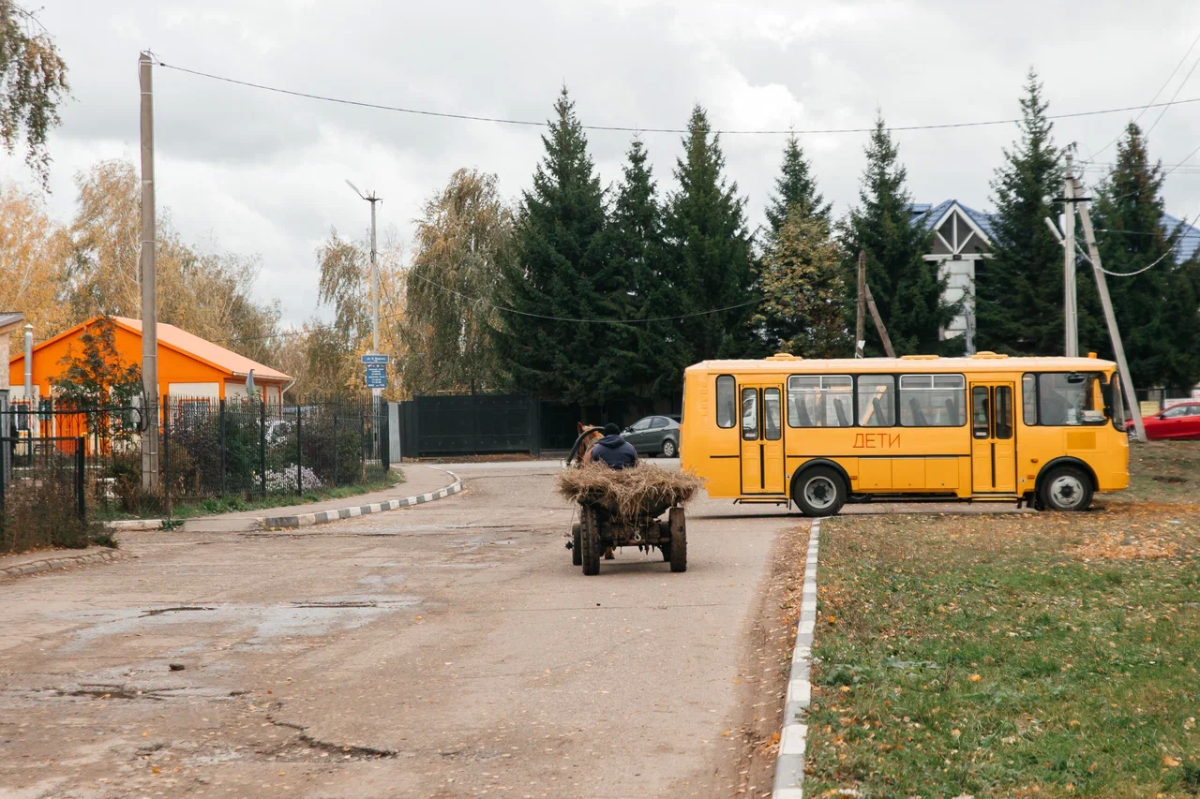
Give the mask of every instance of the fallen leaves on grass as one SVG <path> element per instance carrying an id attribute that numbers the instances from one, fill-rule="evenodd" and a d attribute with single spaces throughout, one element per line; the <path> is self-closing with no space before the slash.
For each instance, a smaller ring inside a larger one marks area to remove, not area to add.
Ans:
<path id="1" fill-rule="evenodd" d="M 1078 547 L 1069 550 L 1067 554 L 1087 560 L 1151 560 L 1175 558 L 1179 552 L 1179 546 L 1177 542 L 1167 540 L 1155 531 L 1150 531 L 1149 535 L 1154 537 L 1128 537 L 1120 532 L 1111 531 L 1099 533 L 1098 537 Z"/>

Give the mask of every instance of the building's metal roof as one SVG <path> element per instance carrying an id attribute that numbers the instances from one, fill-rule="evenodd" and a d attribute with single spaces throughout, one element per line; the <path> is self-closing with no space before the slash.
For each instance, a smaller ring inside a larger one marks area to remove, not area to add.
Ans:
<path id="1" fill-rule="evenodd" d="M 1175 259 L 1177 263 L 1182 263 L 1200 254 L 1200 230 L 1185 221 L 1168 214 L 1164 213 L 1162 217 L 1162 223 L 1168 234 L 1182 226 L 1181 234 L 1175 253 Z"/>
<path id="2" fill-rule="evenodd" d="M 936 205 L 920 203 L 915 203 L 910 206 L 915 222 L 922 225 L 926 230 L 931 230 L 953 205 L 957 205 L 984 234 L 990 241 L 993 237 L 992 218 L 990 214 L 976 210 L 956 200 L 950 199 Z"/>
<path id="3" fill-rule="evenodd" d="M 931 230 L 952 206 L 956 204 L 984 233 L 990 239 L 994 239 L 993 215 L 973 209 L 956 200 L 950 199 L 936 205 L 925 203 L 913 203 L 910 207 L 915 223 L 922 225 L 927 230 Z M 1176 263 L 1182 263 L 1200 254 L 1200 229 L 1172 215 L 1164 213 L 1161 222 L 1165 231 L 1169 233 L 1182 226 L 1180 240 L 1175 252 Z"/>
<path id="4" fill-rule="evenodd" d="M 252 369 L 256 380 L 286 381 L 292 379 L 285 374 L 181 329 L 170 324 L 158 323 L 157 330 L 159 344 L 178 350 L 238 377 L 247 375 Z M 141 336 L 141 320 L 122 317 L 113 317 L 115 322 L 132 330 Z"/>
<path id="5" fill-rule="evenodd" d="M 0 332 L 20 324 L 24 321 L 24 317 L 23 313 L 17 312 L 0 312 Z"/>
<path id="6" fill-rule="evenodd" d="M 157 326 L 159 348 L 165 347 L 177 351 L 237 378 L 244 378 L 252 368 L 255 379 L 273 383 L 289 381 L 292 377 L 169 324 L 159 322 Z M 100 317 L 92 318 L 66 330 L 39 344 L 34 348 L 35 352 L 81 330 L 97 321 Z M 113 321 L 115 325 L 141 337 L 141 320 L 114 316 Z M 23 359 L 24 353 L 18 353 L 10 358 L 10 364 Z"/>

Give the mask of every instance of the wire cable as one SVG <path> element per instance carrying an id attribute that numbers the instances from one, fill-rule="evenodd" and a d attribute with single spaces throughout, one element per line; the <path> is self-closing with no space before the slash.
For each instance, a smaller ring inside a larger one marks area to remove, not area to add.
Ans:
<path id="1" fill-rule="evenodd" d="M 759 304 L 761 300 L 756 299 L 728 306 L 683 314 L 635 319 L 573 318 L 539 314 L 522 311 L 495 303 L 485 298 L 473 297 L 409 271 L 409 275 L 418 279 L 440 290 L 447 292 L 467 301 L 487 305 L 499 311 L 537 319 L 578 324 L 623 324 L 627 325 L 679 320 L 714 314 Z M 308 331 L 292 329 L 269 335 L 252 337 L 233 337 L 222 339 L 207 339 L 215 343 L 245 342 L 306 335 Z M 403 312 L 391 316 L 381 317 L 381 321 L 393 321 L 403 317 Z"/>
<path id="2" fill-rule="evenodd" d="M 1171 82 L 1192 51 L 1200 40 L 1200 33 L 1198 33 L 1185 53 L 1178 62 L 1167 79 L 1151 99 L 1149 103 L 1141 109 L 1137 115 L 1133 120 L 1134 123 L 1138 122 L 1145 113 L 1158 98 Z M 1114 144 L 1121 138 L 1121 134 L 1117 134 L 1108 144 L 1091 154 L 1089 161 L 1094 163 L 1094 159 Z"/>
<path id="3" fill-rule="evenodd" d="M 1100 271 L 1107 275 L 1115 277 L 1133 277 L 1141 274 L 1156 266 L 1174 252 L 1174 246 L 1151 263 L 1143 268 L 1127 273 L 1121 273 L 1110 271 L 1101 266 Z M 1085 243 L 1076 239 L 1077 246 L 1082 248 L 1086 247 Z M 1090 257 L 1082 256 L 1090 263 L 1092 263 Z"/>
<path id="4" fill-rule="evenodd" d="M 1200 58 L 1197 58 L 1192 67 L 1177 88 L 1171 99 L 1173 102 L 1186 85 L 1195 71 L 1200 64 Z M 1168 110 L 1169 106 L 1164 106 L 1155 120 L 1146 133 L 1147 138 L 1152 133 Z"/>
<path id="5" fill-rule="evenodd" d="M 348 99 L 288 89 L 222 76 L 164 62 L 156 57 L 155 63 L 161 67 L 213 80 L 284 95 L 350 106 L 423 116 L 540 128 L 549 126 L 549 122 L 485 116 L 462 113 L 443 112 Z M 810 129 L 722 129 L 711 131 L 716 134 L 735 135 L 783 135 L 857 134 L 873 132 L 873 127 Z M 1020 123 L 1020 118 L 933 124 L 887 126 L 887 130 L 895 132 L 985 127 Z M 1103 115 L 1200 102 L 1198 97 L 1140 106 L 1132 106 L 1050 115 L 1045 118 L 1055 120 Z M 637 133 L 663 133 L 684 134 L 689 132 L 686 128 L 652 128 L 622 125 L 586 125 L 580 125 L 584 130 Z"/>
<path id="6" fill-rule="evenodd" d="M 486 303 L 497 310 L 531 318 L 553 321 L 583 324 L 636 324 L 665 321 L 672 321 L 714 314 L 759 304 L 760 300 L 756 299 L 724 307 L 671 316 L 651 317 L 639 319 L 595 319 L 561 317 L 527 312 L 500 305 L 483 298 L 472 297 L 442 285 L 410 271 L 409 275 L 440 289 L 472 302 Z"/>

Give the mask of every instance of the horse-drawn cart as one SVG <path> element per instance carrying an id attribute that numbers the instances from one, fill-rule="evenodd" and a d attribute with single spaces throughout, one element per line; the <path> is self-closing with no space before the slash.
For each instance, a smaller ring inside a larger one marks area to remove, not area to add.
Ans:
<path id="1" fill-rule="evenodd" d="M 624 517 L 608 503 L 598 502 L 579 503 L 580 520 L 572 526 L 572 560 L 574 565 L 581 566 L 585 575 L 595 575 L 599 573 L 601 558 L 613 547 L 637 546 L 640 551 L 649 552 L 656 548 L 661 552 L 663 561 L 669 562 L 672 572 L 686 572 L 687 553 L 686 522 L 684 507 L 677 505 L 671 506 L 665 502 L 649 506 L 645 512 L 633 517 Z M 656 518 L 665 511 L 669 512 L 666 519 Z"/>
<path id="2" fill-rule="evenodd" d="M 637 546 L 639 551 L 650 553 L 657 549 L 673 572 L 685 572 L 687 564 L 687 537 L 684 505 L 703 484 L 697 477 L 642 463 L 626 470 L 613 470 L 602 464 L 582 464 L 582 447 L 589 432 L 583 430 L 558 482 L 559 492 L 579 505 L 579 521 L 573 525 L 570 547 L 573 565 L 581 566 L 584 575 L 599 574 L 601 559 L 613 559 L 612 549 Z"/>

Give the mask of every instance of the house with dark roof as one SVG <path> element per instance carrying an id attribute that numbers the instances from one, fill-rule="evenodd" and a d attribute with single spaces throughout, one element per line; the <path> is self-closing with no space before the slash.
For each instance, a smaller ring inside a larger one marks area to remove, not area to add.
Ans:
<path id="1" fill-rule="evenodd" d="M 934 234 L 930 252 L 922 257 L 927 261 L 938 264 L 939 275 L 948 279 L 946 298 L 950 303 L 964 300 L 961 313 L 939 334 L 943 340 L 963 336 L 967 354 L 975 352 L 974 288 L 977 269 L 981 262 L 991 257 L 994 236 L 992 215 L 972 208 L 956 200 L 947 200 L 938 204 L 912 204 L 911 209 L 915 223 Z M 1200 253 L 1200 229 L 1168 214 L 1163 214 L 1161 223 L 1165 231 L 1173 231 L 1182 227 L 1180 238 L 1174 256 L 1177 263 L 1182 263 Z"/>

